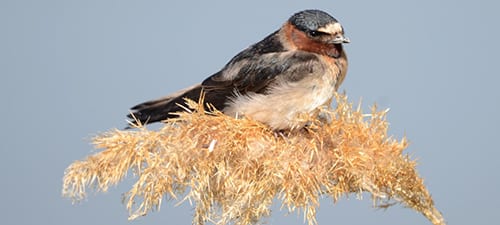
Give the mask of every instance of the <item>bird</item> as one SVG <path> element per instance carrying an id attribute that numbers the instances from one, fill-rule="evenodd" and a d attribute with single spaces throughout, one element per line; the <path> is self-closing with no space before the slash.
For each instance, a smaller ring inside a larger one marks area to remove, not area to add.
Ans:
<path id="1" fill-rule="evenodd" d="M 273 130 L 289 130 L 304 127 L 305 123 L 300 117 L 308 114 L 312 115 L 321 107 L 331 103 L 334 94 L 344 80 L 347 72 L 348 62 L 343 45 L 351 41 L 344 34 L 344 28 L 333 16 L 321 10 L 313 9 L 296 12 L 278 29 L 260 41 L 239 52 L 219 71 L 210 76 L 200 83 L 161 98 L 149 101 L 133 106 L 128 117 L 134 120 L 128 122 L 135 126 L 142 125 L 177 117 L 176 112 L 185 111 L 185 99 L 198 100 L 203 94 L 204 102 L 211 105 L 228 116 L 250 118 L 268 126 Z"/>

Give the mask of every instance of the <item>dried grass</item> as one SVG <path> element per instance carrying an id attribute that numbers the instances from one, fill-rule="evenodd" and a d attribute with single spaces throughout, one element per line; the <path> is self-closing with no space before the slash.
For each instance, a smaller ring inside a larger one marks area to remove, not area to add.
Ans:
<path id="1" fill-rule="evenodd" d="M 141 126 L 135 131 L 113 130 L 98 136 L 93 140 L 96 148 L 104 150 L 81 161 L 76 161 L 66 169 L 63 184 L 63 195 L 76 201 L 86 198 L 86 187 L 105 192 L 110 186 L 118 184 L 131 171 L 138 179 L 129 192 L 125 193 L 124 201 L 130 212 L 130 219 L 145 215 L 152 210 L 159 209 L 163 198 L 189 201 L 195 205 L 193 224 L 204 224 L 208 222 L 216 224 L 256 224 L 264 217 L 269 215 L 272 202 L 276 196 L 287 210 L 302 212 L 310 225 L 316 224 L 315 215 L 320 196 L 330 196 L 335 203 L 340 197 L 353 193 L 370 192 L 376 207 L 387 207 L 395 203 L 401 203 L 421 213 L 434 224 L 445 224 L 440 212 L 435 208 L 431 197 L 415 168 L 416 163 L 402 152 L 407 146 L 406 138 L 399 141 L 387 136 L 388 124 L 385 120 L 386 111 L 378 111 L 374 106 L 370 114 L 363 114 L 360 109 L 354 109 L 344 95 L 337 95 L 337 108 L 322 110 L 323 118 L 330 118 L 328 123 L 312 119 L 307 129 L 277 133 L 258 122 L 247 119 L 237 119 L 226 116 L 216 111 L 207 113 L 197 102 L 188 101 L 193 112 L 182 112 L 179 118 L 170 120 L 160 130 L 154 131 Z"/>

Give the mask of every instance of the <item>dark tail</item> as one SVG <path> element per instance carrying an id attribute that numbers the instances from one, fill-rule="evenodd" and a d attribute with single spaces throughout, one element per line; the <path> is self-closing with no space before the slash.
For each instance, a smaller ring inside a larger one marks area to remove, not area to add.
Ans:
<path id="1" fill-rule="evenodd" d="M 165 120 L 169 118 L 173 118 L 177 117 L 176 115 L 171 113 L 182 111 L 185 110 L 178 105 L 185 105 L 185 98 L 187 98 L 195 101 L 199 100 L 202 89 L 201 85 L 198 84 L 189 88 L 185 89 L 173 94 L 159 99 L 146 102 L 137 105 L 131 108 L 132 112 L 126 116 L 131 119 L 132 124 L 127 128 L 130 128 L 139 123 L 143 125 Z"/>

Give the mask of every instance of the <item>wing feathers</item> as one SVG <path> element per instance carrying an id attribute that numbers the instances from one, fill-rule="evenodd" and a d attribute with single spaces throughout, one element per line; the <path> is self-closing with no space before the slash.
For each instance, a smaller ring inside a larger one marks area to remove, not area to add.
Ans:
<path id="1" fill-rule="evenodd" d="M 233 98 L 236 93 L 243 95 L 247 93 L 264 93 L 274 86 L 283 82 L 296 82 L 312 74 L 322 74 L 324 69 L 324 65 L 316 54 L 300 51 L 288 51 L 290 52 L 267 53 L 243 59 L 234 58 L 219 72 L 206 79 L 202 83 L 180 91 L 168 96 L 158 99 L 139 104 L 131 108 L 134 111 L 127 117 L 137 119 L 143 124 L 157 122 L 176 116 L 170 113 L 184 110 L 178 104 L 184 104 L 184 97 L 197 101 L 202 91 L 205 93 L 205 102 L 211 104 L 217 109 L 222 110 L 226 107 L 229 100 Z"/>

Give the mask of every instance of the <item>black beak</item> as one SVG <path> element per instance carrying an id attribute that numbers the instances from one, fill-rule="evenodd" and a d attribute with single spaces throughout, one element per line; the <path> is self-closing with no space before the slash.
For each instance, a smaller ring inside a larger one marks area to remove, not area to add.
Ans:
<path id="1" fill-rule="evenodd" d="M 330 41 L 330 43 L 335 44 L 337 44 L 350 43 L 350 42 L 349 38 L 348 38 L 341 34 L 337 35 L 334 39 Z"/>

